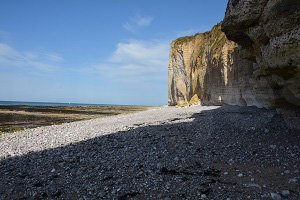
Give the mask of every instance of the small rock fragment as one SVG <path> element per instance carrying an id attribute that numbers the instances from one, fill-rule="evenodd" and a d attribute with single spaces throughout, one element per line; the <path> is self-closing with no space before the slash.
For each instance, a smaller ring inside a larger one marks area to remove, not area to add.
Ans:
<path id="1" fill-rule="evenodd" d="M 290 196 L 290 191 L 288 190 L 283 190 L 281 193 L 282 196 L 287 197 L 289 194 Z"/>
<path id="2" fill-rule="evenodd" d="M 281 200 L 281 196 L 279 194 L 275 193 L 272 193 L 270 194 L 272 199 L 277 200 Z"/>
<path id="3" fill-rule="evenodd" d="M 269 133 L 269 129 L 265 129 L 264 131 L 265 133 Z"/>
<path id="4" fill-rule="evenodd" d="M 245 187 L 255 187 L 261 189 L 261 186 L 259 184 L 253 183 L 247 183 L 249 184 L 244 184 Z"/>
<path id="5" fill-rule="evenodd" d="M 298 182 L 296 178 L 291 178 L 291 180 L 290 178 L 288 182 L 291 183 L 297 183 Z"/>

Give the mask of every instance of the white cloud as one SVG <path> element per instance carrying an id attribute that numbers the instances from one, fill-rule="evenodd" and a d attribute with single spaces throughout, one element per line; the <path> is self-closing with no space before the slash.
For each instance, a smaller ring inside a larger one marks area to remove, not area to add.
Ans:
<path id="1" fill-rule="evenodd" d="M 150 80 L 165 79 L 167 76 L 167 72 L 169 48 L 169 42 L 153 41 L 148 42 L 146 41 L 138 41 L 134 40 L 124 43 L 119 43 L 116 49 L 113 53 L 112 56 L 105 61 L 98 64 L 92 67 L 93 71 L 99 73 L 103 77 L 108 78 L 112 80 L 133 81 L 141 81 Z"/>
<path id="2" fill-rule="evenodd" d="M 132 18 L 127 22 L 123 24 L 123 29 L 124 27 L 127 31 L 134 32 L 138 29 L 142 27 L 145 27 L 151 25 L 152 21 L 153 21 L 153 17 L 147 16 L 143 16 L 137 15 L 133 18 Z"/>
<path id="3" fill-rule="evenodd" d="M 33 52 L 19 51 L 5 43 L 0 43 L 0 67 L 18 67 L 22 68 L 26 67 L 28 69 L 35 69 L 35 70 L 51 72 L 56 70 L 57 68 L 56 64 L 64 59 L 58 54 L 54 53 Z"/>
<path id="4" fill-rule="evenodd" d="M 138 17 L 135 22 L 136 22 L 136 25 L 139 26 L 149 26 L 153 20 L 153 18 L 151 17 Z"/>

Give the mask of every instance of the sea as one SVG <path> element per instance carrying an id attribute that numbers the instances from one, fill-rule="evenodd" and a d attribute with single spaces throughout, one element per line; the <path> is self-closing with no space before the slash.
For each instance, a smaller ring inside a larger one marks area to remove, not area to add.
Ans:
<path id="1" fill-rule="evenodd" d="M 94 104 L 76 103 L 67 103 L 49 102 L 35 102 L 17 101 L 0 101 L 0 105 L 18 105 L 35 106 L 110 106 L 108 105 L 113 106 L 110 104 Z"/>

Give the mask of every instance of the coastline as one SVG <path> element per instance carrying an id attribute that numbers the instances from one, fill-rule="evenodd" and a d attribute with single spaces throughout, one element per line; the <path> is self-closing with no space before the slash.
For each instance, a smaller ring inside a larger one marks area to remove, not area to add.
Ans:
<path id="1" fill-rule="evenodd" d="M 148 106 L 116 106 L 112 105 L 96 106 L 43 106 L 21 105 L 0 105 L 0 134 L 7 132 L 13 132 L 22 130 L 30 128 L 34 128 L 42 126 L 46 126 L 71 122 L 112 116 L 122 114 L 126 114 L 146 110 L 152 107 Z"/>

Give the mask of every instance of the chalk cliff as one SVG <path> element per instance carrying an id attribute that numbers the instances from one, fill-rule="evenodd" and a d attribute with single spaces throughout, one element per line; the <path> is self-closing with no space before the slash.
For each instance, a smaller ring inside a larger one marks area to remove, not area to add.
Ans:
<path id="1" fill-rule="evenodd" d="M 242 54 L 244 58 L 251 60 L 259 66 L 257 79 L 264 76 L 271 85 L 275 98 L 274 106 L 282 106 L 293 105 L 300 106 L 300 0 L 229 0 L 224 20 L 222 24 L 222 29 L 228 38 L 238 43 L 241 47 Z"/>
<path id="2" fill-rule="evenodd" d="M 191 103 L 191 98 L 195 99 L 196 95 L 199 99 L 198 103 L 205 105 L 220 105 L 224 104 L 239 105 L 255 105 L 259 107 L 269 106 L 269 98 L 274 99 L 274 94 L 267 81 L 263 77 L 259 80 L 255 79 L 255 74 L 257 67 L 253 62 L 241 58 L 241 53 L 237 44 L 227 39 L 225 35 L 221 30 L 221 26 L 217 25 L 209 32 L 181 38 L 172 42 L 171 47 L 169 66 L 169 105 L 180 105 L 197 104 L 194 99 Z"/>
<path id="3" fill-rule="evenodd" d="M 198 103 L 204 105 L 220 105 L 225 104 L 264 107 L 273 107 L 300 106 L 300 37 L 299 30 L 300 8 L 298 0 L 229 0 L 225 18 L 221 25 L 217 25 L 208 32 L 180 38 L 172 42 L 170 51 L 169 72 L 169 105 L 189 105 Z"/>

